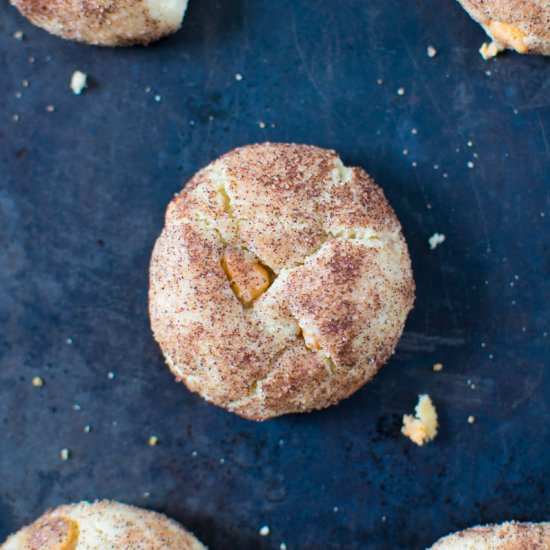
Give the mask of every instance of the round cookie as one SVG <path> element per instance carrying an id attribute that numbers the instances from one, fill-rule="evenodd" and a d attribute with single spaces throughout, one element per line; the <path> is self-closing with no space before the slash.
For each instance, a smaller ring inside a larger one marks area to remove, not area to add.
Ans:
<path id="1" fill-rule="evenodd" d="M 153 332 L 174 375 L 209 401 L 249 419 L 262 420 L 279 415 L 324 408 L 349 396 L 369 381 L 393 353 L 414 300 L 414 284 L 408 251 L 398 220 L 380 189 L 363 169 L 345 167 L 335 152 L 307 145 L 263 143 L 235 149 L 198 172 L 168 206 L 164 228 L 155 245 L 150 266 L 149 310 Z"/>
<path id="2" fill-rule="evenodd" d="M 499 525 L 478 526 L 446 536 L 434 544 L 430 550 L 549 550 L 550 546 L 550 523 L 530 523 L 506 522 Z"/>
<path id="3" fill-rule="evenodd" d="M 180 26 L 189 0 L 11 0 L 12 4 L 31 22 L 53 34 L 64 38 L 94 45 L 109 46 L 126 46 L 136 44 L 147 44 L 178 30 Z"/>
<path id="4" fill-rule="evenodd" d="M 473 19 L 482 25 L 484 29 L 494 42 L 493 51 L 489 50 L 485 55 L 483 46 L 481 52 L 484 57 L 491 57 L 503 49 L 513 49 L 522 54 L 539 54 L 550 55 L 550 2 L 546 0 L 458 0 Z"/>
<path id="5" fill-rule="evenodd" d="M 207 550 L 193 535 L 183 529 L 180 525 L 161 514 L 112 501 L 98 501 L 93 503 L 83 502 L 76 504 L 60 506 L 47 512 L 33 523 L 11 536 L 0 546 L 0 550 L 106 550 L 171 550 Z"/>

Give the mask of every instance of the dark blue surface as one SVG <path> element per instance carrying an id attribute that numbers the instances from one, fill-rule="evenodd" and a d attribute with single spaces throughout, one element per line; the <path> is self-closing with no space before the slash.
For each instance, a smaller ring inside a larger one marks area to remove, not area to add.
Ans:
<path id="1" fill-rule="evenodd" d="M 213 549 L 277 548 L 283 540 L 289 549 L 350 548 L 421 550 L 447 531 L 486 521 L 550 519 L 549 401 L 550 197 L 549 60 L 508 54 L 487 63 L 476 52 L 485 36 L 455 2 L 256 0 L 193 0 L 181 32 L 147 49 L 104 50 L 65 42 L 27 24 L 6 1 L 0 4 L 0 386 L 0 539 L 54 504 L 88 498 L 109 497 L 161 510 L 188 526 Z M 167 201 L 200 166 L 235 146 L 265 140 L 306 142 L 337 149 L 347 163 L 363 165 L 382 185 L 401 219 L 411 250 L 418 288 L 417 302 L 396 355 L 371 384 L 340 405 L 321 412 L 254 424 L 215 408 L 174 383 L 151 336 L 147 316 L 147 268 L 152 245 L 161 228 Z M 413 409 L 418 392 L 431 394 L 440 412 L 441 433 L 434 443 L 419 449 L 399 434 L 400 415 Z M 83 97 L 73 97 L 67 85 L 75 69 L 90 73 L 95 84 Z M 431 252 L 427 240 L 435 231 L 446 234 L 446 242 Z M 31 386 L 35 374 L 46 380 L 41 390 Z M 60 448 L 72 450 L 69 462 L 59 460 Z M 161 438 L 155 449 L 146 444 L 151 433 Z M 269 538 L 257 534 L 262 524 L 271 526 Z M 439 51 L 434 59 L 425 54 L 430 43 Z M 20 28 L 26 34 L 22 43 L 11 36 Z M 432 373 L 434 362 L 444 363 L 444 372 Z"/>

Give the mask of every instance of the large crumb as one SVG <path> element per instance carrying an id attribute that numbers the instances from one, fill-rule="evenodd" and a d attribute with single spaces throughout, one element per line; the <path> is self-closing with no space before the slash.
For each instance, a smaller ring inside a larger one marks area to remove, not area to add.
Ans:
<path id="1" fill-rule="evenodd" d="M 420 395 L 419 400 L 415 408 L 415 416 L 409 415 L 404 415 L 403 422 L 402 433 L 418 445 L 421 446 L 435 438 L 437 434 L 438 424 L 437 412 L 433 404 L 429 395 Z"/>
<path id="2" fill-rule="evenodd" d="M 431 250 L 434 250 L 436 247 L 444 242 L 446 238 L 444 234 L 435 233 L 428 239 L 429 245 Z"/>
<path id="3" fill-rule="evenodd" d="M 490 59 L 496 56 L 505 49 L 499 42 L 493 41 L 489 43 L 483 43 L 479 50 L 479 52 L 483 59 L 486 60 Z"/>
<path id="4" fill-rule="evenodd" d="M 87 74 L 86 74 L 78 70 L 73 72 L 70 83 L 70 87 L 75 95 L 81 95 L 87 87 Z"/>

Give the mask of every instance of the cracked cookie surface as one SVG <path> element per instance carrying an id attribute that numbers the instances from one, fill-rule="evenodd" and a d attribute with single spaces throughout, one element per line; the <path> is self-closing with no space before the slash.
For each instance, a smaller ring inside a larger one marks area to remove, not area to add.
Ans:
<path id="1" fill-rule="evenodd" d="M 161 514 L 113 501 L 104 500 L 60 506 L 47 512 L 33 523 L 22 529 L 0 545 L 1 550 L 164 550 L 207 550 L 200 542 L 178 524 Z"/>
<path id="2" fill-rule="evenodd" d="M 168 206 L 164 230 L 155 245 L 150 266 L 149 308 L 153 332 L 174 375 L 209 401 L 247 418 L 261 420 L 284 414 L 323 408 L 342 400 L 364 385 L 390 357 L 397 343 L 414 300 L 414 282 L 407 248 L 399 223 L 384 194 L 363 169 L 345 167 L 335 152 L 305 145 L 261 143 L 233 150 L 197 173 Z"/>

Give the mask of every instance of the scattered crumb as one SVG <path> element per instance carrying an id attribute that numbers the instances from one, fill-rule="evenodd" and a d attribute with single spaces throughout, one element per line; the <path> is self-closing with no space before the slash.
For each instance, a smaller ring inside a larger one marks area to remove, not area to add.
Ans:
<path id="1" fill-rule="evenodd" d="M 75 95 L 81 95 L 87 87 L 87 78 L 88 78 L 87 74 L 77 70 L 73 72 L 70 83 L 70 87 Z"/>
<path id="2" fill-rule="evenodd" d="M 474 164 L 472 161 L 468 161 L 467 163 L 467 167 L 470 169 L 473 169 L 475 165 Z"/>
<path id="3" fill-rule="evenodd" d="M 264 537 L 269 535 L 270 534 L 270 530 L 269 526 L 265 525 L 259 529 L 259 534 Z"/>
<path id="4" fill-rule="evenodd" d="M 407 148 L 403 149 L 403 155 L 408 155 L 409 152 Z"/>
<path id="5" fill-rule="evenodd" d="M 22 87 L 27 88 L 30 86 L 30 82 L 27 80 L 22 80 L 21 83 Z"/>
<path id="6" fill-rule="evenodd" d="M 283 542 L 281 542 L 279 546 L 279 550 L 287 550 L 287 545 Z"/>
<path id="7" fill-rule="evenodd" d="M 72 407 L 74 411 L 80 411 L 81 409 L 81 408 L 80 404 L 76 403 Z"/>
<path id="8" fill-rule="evenodd" d="M 32 64 L 35 62 L 35 57 L 31 56 L 28 58 L 28 62 Z"/>
<path id="9" fill-rule="evenodd" d="M 68 448 L 64 448 L 60 450 L 60 456 L 61 460 L 66 461 L 70 459 L 71 453 L 69 449 Z"/>
<path id="10" fill-rule="evenodd" d="M 421 446 L 435 438 L 437 434 L 438 424 L 438 418 L 436 410 L 429 396 L 430 395 L 419 395 L 419 399 L 415 409 L 415 416 L 407 415 L 403 415 L 403 422 L 402 433 L 417 445 Z"/>
<path id="11" fill-rule="evenodd" d="M 243 75 L 239 73 L 236 73 L 235 76 L 235 80 L 238 81 L 242 81 L 243 79 Z"/>
<path id="12" fill-rule="evenodd" d="M 443 364 L 441 363 L 435 363 L 433 366 L 433 371 L 436 372 L 441 372 L 443 369 Z"/>
<path id="13" fill-rule="evenodd" d="M 474 424 L 476 420 L 475 416 L 471 415 L 469 415 L 467 420 L 469 424 Z"/>
<path id="14" fill-rule="evenodd" d="M 114 372 L 110 371 L 107 376 L 109 380 L 113 380 L 115 377 L 116 376 Z"/>
<path id="15" fill-rule="evenodd" d="M 153 435 L 149 437 L 148 441 L 148 445 L 151 447 L 153 447 L 159 444 L 159 438 L 156 436 Z"/>
<path id="16" fill-rule="evenodd" d="M 485 60 L 491 59 L 496 56 L 505 49 L 501 44 L 495 41 L 490 42 L 492 43 L 483 43 L 479 50 L 481 57 Z"/>
<path id="17" fill-rule="evenodd" d="M 405 89 L 402 87 L 401 87 L 397 89 L 397 95 L 401 96 L 405 95 Z"/>
<path id="18" fill-rule="evenodd" d="M 152 90 L 153 89 L 149 86 L 146 86 L 145 89 L 145 93 L 147 93 L 147 94 L 151 92 Z"/>
<path id="19" fill-rule="evenodd" d="M 35 387 L 42 387 L 44 384 L 44 382 L 42 378 L 38 376 L 34 376 L 32 380 L 32 385 Z"/>
<path id="20" fill-rule="evenodd" d="M 18 114 L 14 114 L 13 116 L 12 114 L 12 120 L 15 122 L 19 121 L 20 118 Z"/>
<path id="21" fill-rule="evenodd" d="M 266 128 L 266 123 L 262 121 L 259 121 L 258 124 L 259 128 L 263 129 Z"/>
<path id="22" fill-rule="evenodd" d="M 51 113 L 55 111 L 55 107 L 51 104 L 46 106 L 46 111 Z"/>
<path id="23" fill-rule="evenodd" d="M 154 96 L 154 99 L 157 103 L 161 101 L 162 98 L 161 95 L 158 94 Z"/>
<path id="24" fill-rule="evenodd" d="M 334 506 L 333 508 L 333 512 L 336 513 L 338 513 L 339 509 L 339 507 L 338 506 Z"/>
<path id="25" fill-rule="evenodd" d="M 90 425 L 85 425 L 83 431 L 86 433 L 90 433 L 92 429 Z"/>
<path id="26" fill-rule="evenodd" d="M 434 250 L 436 247 L 444 242 L 446 238 L 444 234 L 440 234 L 436 232 L 428 239 L 429 245 L 431 250 Z"/>
<path id="27" fill-rule="evenodd" d="M 384 79 L 378 78 L 380 79 L 376 79 L 378 80 L 376 81 L 378 85 L 382 85 L 384 81 L 382 80 Z"/>
<path id="28" fill-rule="evenodd" d="M 150 497 L 150 493 L 149 491 L 146 491 L 143 493 L 143 497 L 148 498 Z"/>
<path id="29" fill-rule="evenodd" d="M 198 455 L 197 451 L 192 451 L 191 455 L 194 457 L 196 457 Z"/>
<path id="30" fill-rule="evenodd" d="M 437 51 L 436 48 L 430 45 L 427 48 L 427 56 L 430 58 L 432 58 L 436 56 L 437 55 Z"/>
<path id="31" fill-rule="evenodd" d="M 418 130 L 416 128 L 412 128 L 411 130 L 411 134 L 416 135 L 418 134 Z"/>
<path id="32" fill-rule="evenodd" d="M 13 36 L 15 39 L 20 41 L 23 40 L 24 36 L 23 32 L 20 29 L 13 34 Z"/>
<path id="33" fill-rule="evenodd" d="M 70 337 L 66 339 L 66 343 L 69 345 L 71 345 L 73 342 L 72 337 L 71 339 Z"/>

